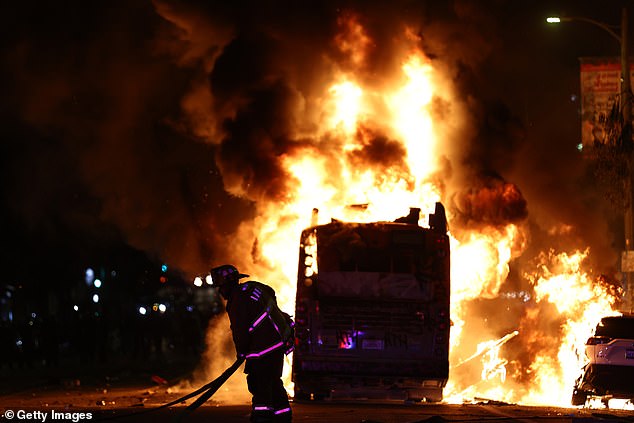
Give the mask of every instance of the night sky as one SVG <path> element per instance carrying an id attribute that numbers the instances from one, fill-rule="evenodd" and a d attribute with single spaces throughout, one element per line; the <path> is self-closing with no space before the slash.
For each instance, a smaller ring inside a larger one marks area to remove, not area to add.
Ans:
<path id="1" fill-rule="evenodd" d="M 287 181 L 274 158 L 292 147 L 284 111 L 296 104 L 295 88 L 320 79 L 319 57 L 336 54 L 331 41 L 337 32 L 337 18 L 344 13 L 357 13 L 377 45 L 370 62 L 371 72 L 380 73 L 385 64 L 397 23 L 408 22 L 420 31 L 422 48 L 429 57 L 446 65 L 465 98 L 469 99 L 478 122 L 460 156 L 482 178 L 499 178 L 519 186 L 538 241 L 547 222 L 564 221 L 577 228 L 572 236 L 599 252 L 594 259 L 607 268 L 612 267 L 622 239 L 618 236 L 619 215 L 602 199 L 576 146 L 580 141 L 579 56 L 619 56 L 619 43 L 599 28 L 579 22 L 548 26 L 544 17 L 555 13 L 587 17 L 618 26 L 623 1 L 491 1 L 289 2 L 129 1 L 2 1 L 2 53 L 1 152 L 2 192 L 0 217 L 3 245 L 1 283 L 43 284 L 43 271 L 49 283 L 57 283 L 88 264 L 140 252 L 157 261 L 165 261 L 188 277 L 203 272 L 223 255 L 223 243 L 243 219 L 253 218 L 253 203 L 282 198 Z M 630 32 L 634 32 L 634 6 L 630 9 Z M 267 143 L 262 142 L 261 133 L 272 134 Z M 242 198 L 230 193 L 238 187 Z"/>

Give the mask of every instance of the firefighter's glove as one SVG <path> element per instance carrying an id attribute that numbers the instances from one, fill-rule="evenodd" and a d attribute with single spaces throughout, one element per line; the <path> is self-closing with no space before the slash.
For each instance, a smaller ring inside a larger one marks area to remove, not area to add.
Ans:
<path id="1" fill-rule="evenodd" d="M 291 353 L 294 349 L 295 347 L 294 343 L 294 339 L 290 338 L 291 339 L 287 339 L 284 344 L 284 351 L 285 355 L 287 355 Z"/>

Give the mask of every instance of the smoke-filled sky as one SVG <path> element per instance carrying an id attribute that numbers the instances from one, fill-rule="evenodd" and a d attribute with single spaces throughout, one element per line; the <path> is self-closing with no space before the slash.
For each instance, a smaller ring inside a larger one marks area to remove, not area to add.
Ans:
<path id="1" fill-rule="evenodd" d="M 598 266 L 612 267 L 619 247 L 618 214 L 609 213 L 575 147 L 580 139 L 579 56 L 619 56 L 619 43 L 599 28 L 581 22 L 548 27 L 544 17 L 556 13 L 586 17 L 618 25 L 623 1 L 349 1 L 301 2 L 279 1 L 240 2 L 200 1 L 40 1 L 2 2 L 3 29 L 1 142 L 3 263 L 7 277 L 22 278 L 40 264 L 70 263 L 126 245 L 168 262 L 188 276 L 202 272 L 224 256 L 224 243 L 242 220 L 253 218 L 255 202 L 283 200 L 289 180 L 276 158 L 302 145 L 301 133 L 312 131 L 290 117 L 327 75 L 330 59 L 354 68 L 355 56 L 333 47 L 342 17 L 354 14 L 372 39 L 363 78 L 373 79 L 395 66 L 396 33 L 406 24 L 418 34 L 421 49 L 446 71 L 475 117 L 469 133 L 456 142 L 453 167 L 465 169 L 454 184 L 464 183 L 464 193 L 456 189 L 457 200 L 448 206 L 464 223 L 528 218 L 536 244 L 554 221 L 572 226 L 566 235 L 593 248 Z M 520 190 L 508 189 L 505 207 L 493 210 L 478 206 L 504 180 Z M 389 149 L 390 140 L 385 138 L 366 159 L 369 165 Z"/>

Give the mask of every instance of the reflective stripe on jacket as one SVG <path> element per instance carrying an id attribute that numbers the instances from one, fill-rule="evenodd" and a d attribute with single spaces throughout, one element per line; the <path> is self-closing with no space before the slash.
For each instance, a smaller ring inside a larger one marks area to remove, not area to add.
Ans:
<path id="1" fill-rule="evenodd" d="M 257 281 L 248 281 L 237 286 L 232 292 L 228 300 L 226 308 L 230 320 L 233 339 L 238 354 L 250 358 L 257 358 L 270 352 L 285 348 L 289 337 L 291 336 L 292 330 L 283 314 L 278 308 L 274 290 L 270 287 Z"/>

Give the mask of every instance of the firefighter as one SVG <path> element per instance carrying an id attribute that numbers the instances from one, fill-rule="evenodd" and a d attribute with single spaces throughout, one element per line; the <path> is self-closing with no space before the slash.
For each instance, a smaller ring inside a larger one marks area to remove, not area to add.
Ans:
<path id="1" fill-rule="evenodd" d="M 274 290 L 267 285 L 254 281 L 239 283 L 239 279 L 250 276 L 241 273 L 232 265 L 227 264 L 211 269 L 212 285 L 218 288 L 221 295 L 226 301 L 226 310 L 230 320 L 232 335 L 238 358 L 246 359 L 245 370 L 249 392 L 252 394 L 252 403 L 251 422 L 292 422 L 292 414 L 287 393 L 281 380 L 285 356 L 292 350 L 294 334 L 293 323 L 289 315 L 281 311 L 278 307 Z"/>

